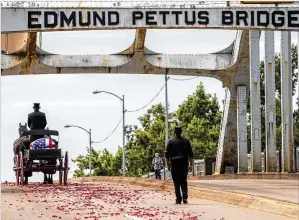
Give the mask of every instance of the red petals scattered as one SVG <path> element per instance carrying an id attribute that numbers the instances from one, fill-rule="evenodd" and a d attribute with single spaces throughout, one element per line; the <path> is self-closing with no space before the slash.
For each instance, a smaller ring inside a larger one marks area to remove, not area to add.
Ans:
<path id="1" fill-rule="evenodd" d="M 135 188 L 125 185 L 119 185 L 112 183 L 85 184 L 71 183 L 66 186 L 54 185 L 46 185 L 39 183 L 31 183 L 27 185 L 19 187 L 23 193 L 18 202 L 20 203 L 32 203 L 36 210 L 39 209 L 39 203 L 45 211 L 44 215 L 49 215 L 45 213 L 51 213 L 52 219 L 63 219 L 63 216 L 67 216 L 73 219 L 89 219 L 96 220 L 108 217 L 117 218 L 121 216 L 132 216 L 144 219 L 187 219 L 198 220 L 197 214 L 180 209 L 176 209 L 176 206 L 173 206 L 174 195 L 167 192 L 163 193 L 157 191 L 140 188 Z M 42 214 L 37 214 L 37 219 L 42 219 Z M 11 183 L 3 183 L 8 185 Z M 20 212 L 25 209 L 23 207 Z M 173 205 L 170 208 L 169 204 Z"/>

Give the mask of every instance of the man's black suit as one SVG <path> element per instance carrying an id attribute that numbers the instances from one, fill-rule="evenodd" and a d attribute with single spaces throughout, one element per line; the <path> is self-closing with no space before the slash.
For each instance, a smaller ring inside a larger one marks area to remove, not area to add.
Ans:
<path id="1" fill-rule="evenodd" d="M 45 113 L 41 112 L 37 110 L 35 110 L 35 111 L 29 114 L 28 117 L 28 127 L 32 130 L 41 130 L 46 128 L 47 122 Z M 44 136 L 32 136 L 30 137 L 31 141 L 35 140 L 39 138 L 41 138 Z"/>

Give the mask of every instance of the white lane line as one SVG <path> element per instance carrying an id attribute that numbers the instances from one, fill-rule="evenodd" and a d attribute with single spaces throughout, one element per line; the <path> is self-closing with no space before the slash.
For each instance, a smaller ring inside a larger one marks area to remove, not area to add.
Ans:
<path id="1" fill-rule="evenodd" d="M 126 215 L 124 216 L 134 220 L 141 220 L 143 219 L 133 216 Z"/>

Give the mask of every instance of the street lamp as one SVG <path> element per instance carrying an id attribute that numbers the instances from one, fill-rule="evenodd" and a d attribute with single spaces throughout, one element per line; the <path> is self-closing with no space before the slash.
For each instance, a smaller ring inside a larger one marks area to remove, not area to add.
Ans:
<path id="1" fill-rule="evenodd" d="M 168 142 L 168 128 L 169 130 L 168 113 L 168 85 L 167 81 L 168 83 L 169 78 L 166 72 L 165 77 L 165 153 L 166 151 L 166 150 Z M 167 161 L 166 156 L 165 154 L 165 158 L 164 173 L 164 180 L 166 180 L 166 165 Z"/>
<path id="2" fill-rule="evenodd" d="M 120 100 L 122 101 L 122 106 L 123 122 L 123 146 L 122 163 L 122 168 L 123 176 L 125 176 L 125 163 L 126 165 L 125 160 L 125 101 L 124 94 L 122 98 L 115 94 L 107 91 L 97 91 L 97 90 L 91 93 L 96 94 L 104 93 L 109 94 L 114 96 Z"/>
<path id="3" fill-rule="evenodd" d="M 91 129 L 89 129 L 89 131 L 82 127 L 75 125 L 65 125 L 64 127 L 66 128 L 75 127 L 83 130 L 89 134 L 89 147 L 90 151 L 89 156 L 89 175 L 91 178 L 91 162 L 92 146 L 91 131 Z"/>

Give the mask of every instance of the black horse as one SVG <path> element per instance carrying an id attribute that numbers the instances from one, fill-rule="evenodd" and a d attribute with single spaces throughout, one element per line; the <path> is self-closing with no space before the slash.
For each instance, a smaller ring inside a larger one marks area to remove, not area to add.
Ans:
<path id="1" fill-rule="evenodd" d="M 18 137 L 14 142 L 13 147 L 14 155 L 14 167 L 16 164 L 16 155 L 18 155 L 20 151 L 22 151 L 27 148 L 26 145 L 26 143 L 30 143 L 30 140 L 28 136 L 21 136 L 23 132 L 24 131 L 28 131 L 27 127 L 27 123 L 26 122 L 23 126 L 20 122 L 19 125 L 18 131 L 19 135 L 19 139 Z M 24 184 L 27 184 L 28 182 L 28 177 L 30 177 L 32 176 L 32 172 L 24 172 L 24 175 L 25 179 Z"/>

